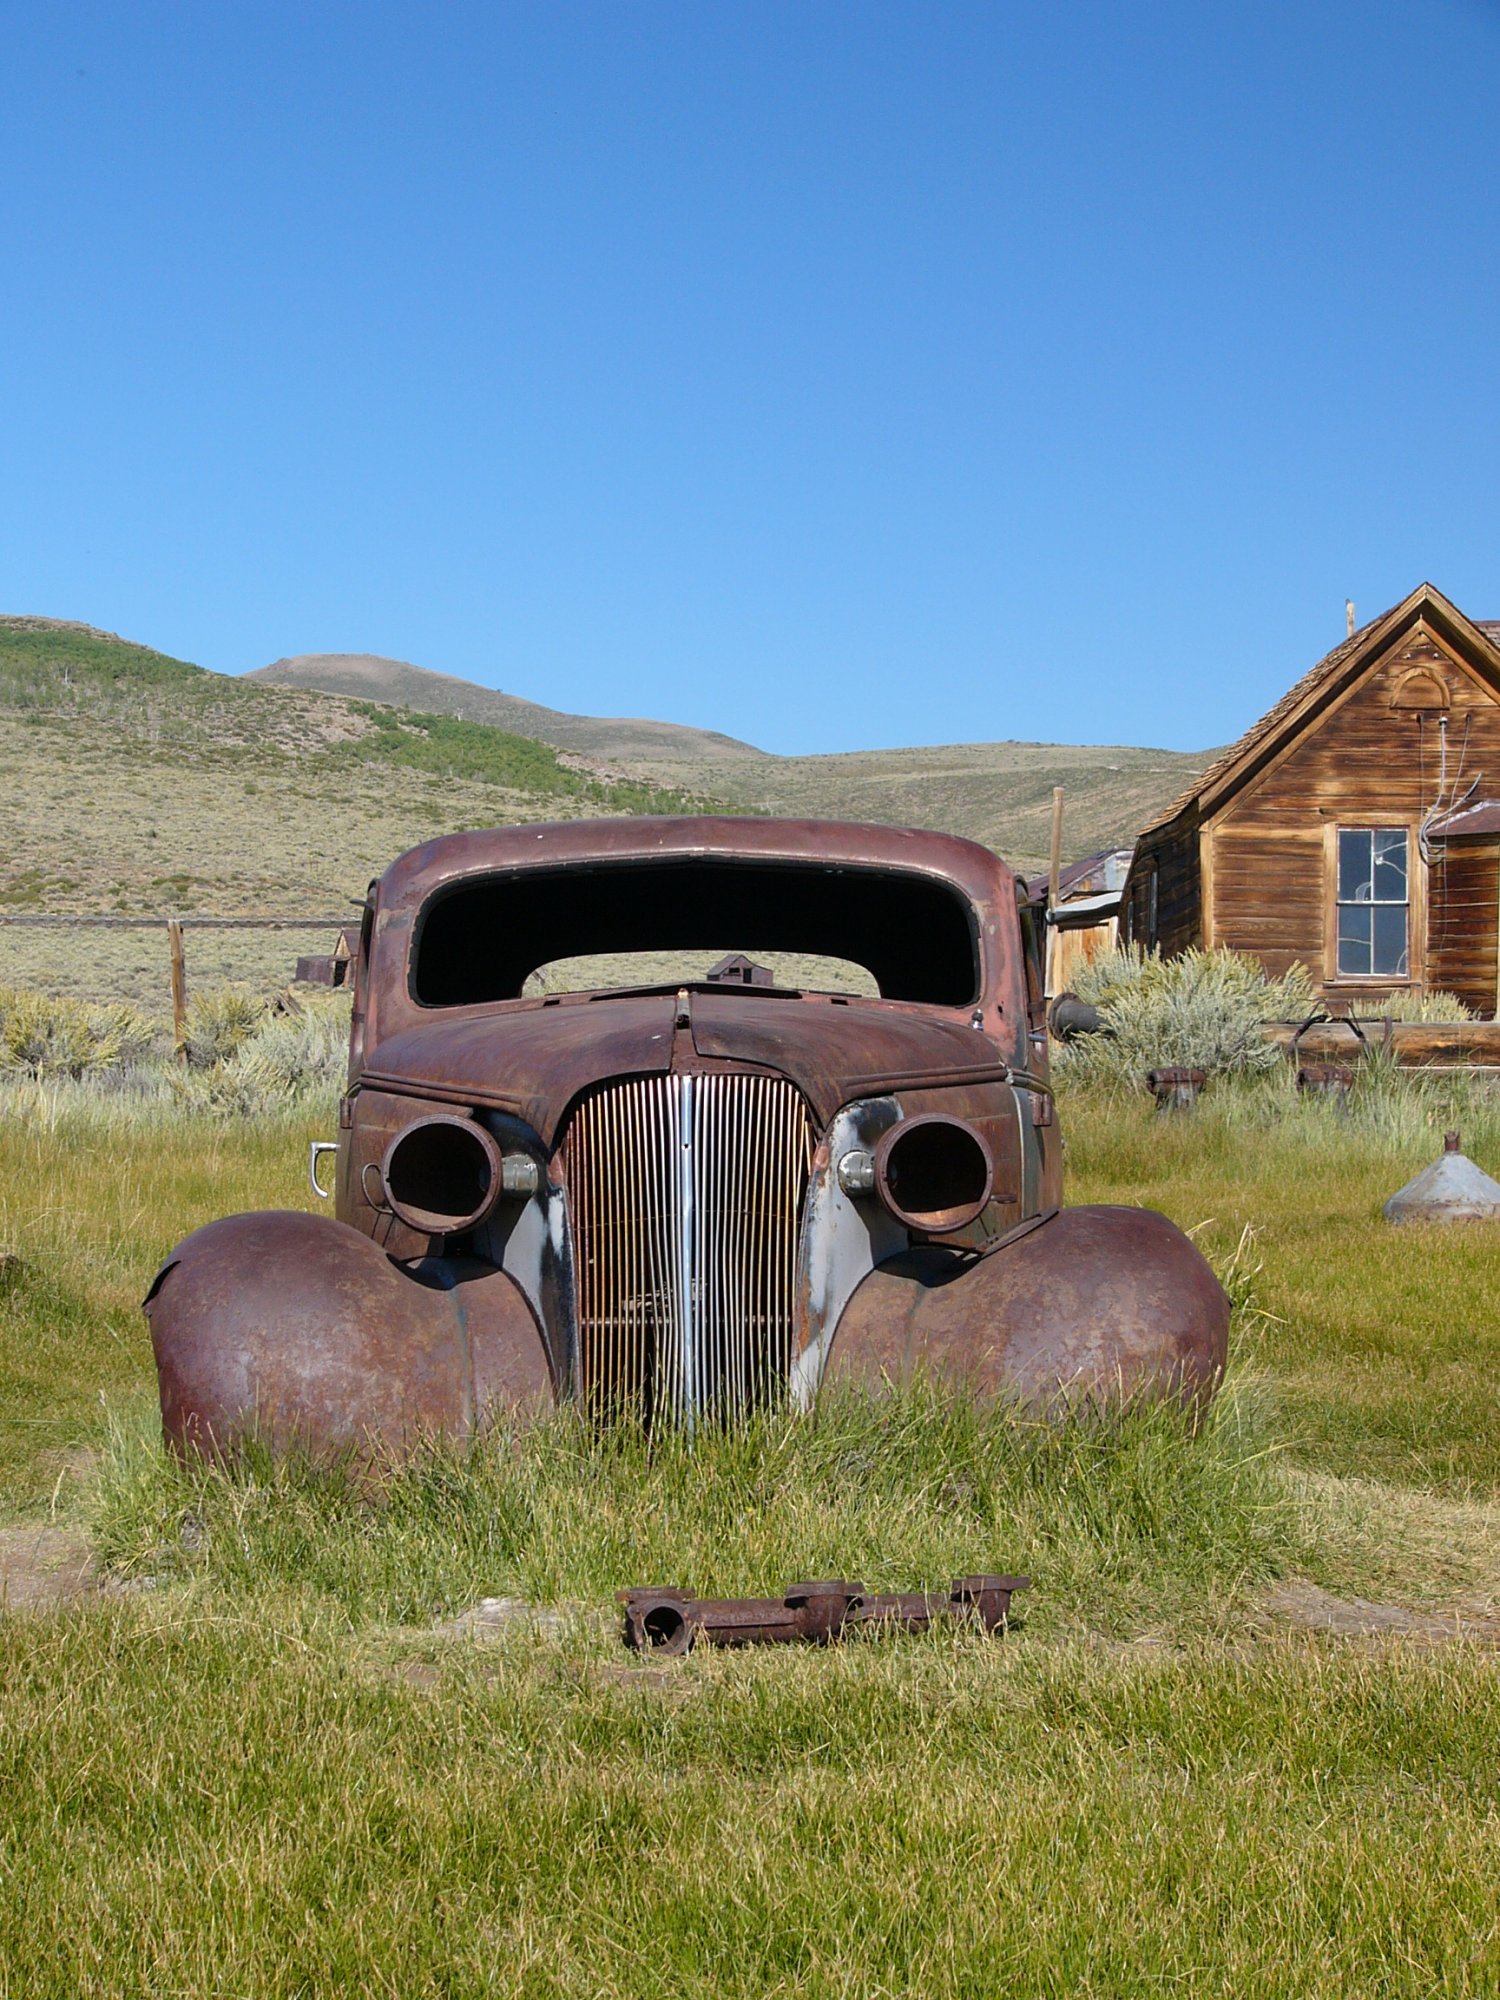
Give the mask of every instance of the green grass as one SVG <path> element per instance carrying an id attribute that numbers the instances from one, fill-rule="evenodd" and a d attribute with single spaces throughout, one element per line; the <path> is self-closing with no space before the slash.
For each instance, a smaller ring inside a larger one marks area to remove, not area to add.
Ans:
<path id="1" fill-rule="evenodd" d="M 1363 1084 L 1347 1119 L 1323 1104 L 1298 1102 L 1282 1071 L 1262 1085 L 1211 1091 L 1190 1119 L 1162 1118 L 1141 1095 L 1081 1093 L 1068 1102 L 1066 1117 L 1071 1199 L 1133 1199 L 1168 1212 L 1223 1262 L 1248 1226 L 1262 1266 L 1257 1292 L 1266 1314 L 1244 1329 L 1237 1352 L 1274 1384 L 1279 1424 L 1297 1458 L 1326 1471 L 1464 1495 L 1500 1492 L 1500 1440 L 1495 1385 L 1500 1376 L 1500 1318 L 1492 1304 L 1500 1245 L 1487 1227 L 1392 1228 L 1381 1219 L 1381 1203 L 1442 1151 L 1443 1131 L 1456 1125 L 1477 1164 L 1500 1178 L 1500 1099 L 1488 1082 L 1375 1075 Z"/>
<path id="2" fill-rule="evenodd" d="M 622 1667 L 588 1640 L 458 1649 L 420 1680 L 273 1599 L 254 1621 L 219 1601 L 188 1597 L 0 1628 L 0 1773 L 7 1791 L 0 1954 L 19 1994 L 478 1994 L 951 1995 L 1479 1995 L 1500 1983 L 1493 1901 L 1493 1745 L 1500 1712 L 1494 1675 L 1470 1655 L 1378 1659 L 1287 1647 L 1251 1661 L 1212 1646 L 1164 1657 L 952 1639 L 767 1657 L 696 1659 L 673 1675 Z"/>
<path id="3" fill-rule="evenodd" d="M 251 1476 L 163 1466 L 155 1441 L 143 1455 L 121 1442 L 96 1525 L 100 1547 L 125 1574 L 209 1578 L 236 1594 L 295 1588 L 327 1599 L 353 1622 L 416 1622 L 484 1595 L 519 1595 L 535 1602 L 608 1604 L 621 1584 L 676 1578 L 708 1595 L 777 1594 L 802 1575 L 848 1575 L 875 1589 L 910 1588 L 969 1572 L 1037 1568 L 1043 1591 L 1025 1615 L 1045 1632 L 1130 1632 L 1167 1619 L 1182 1629 L 1214 1620 L 1237 1592 L 1286 1568 L 1297 1546 L 1295 1514 L 1243 1395 L 1230 1396 L 1196 1439 L 1178 1411 L 1140 1410 L 1116 1419 L 1047 1427 L 916 1394 L 887 1402 L 827 1402 L 814 1420 L 764 1416 L 728 1433 L 647 1440 L 628 1430 L 600 1437 L 570 1414 L 463 1454 L 433 1452 L 369 1487 L 337 1475 L 256 1462 Z"/>
<path id="4" fill-rule="evenodd" d="M 448 716 L 393 709 L 369 702 L 351 701 L 347 707 L 369 724 L 368 732 L 324 753 L 329 760 L 392 766 L 488 785 L 545 798 L 581 799 L 634 812 L 682 813 L 704 810 L 707 802 L 676 791 L 637 782 L 599 779 L 563 764 L 557 751 L 545 744 L 484 725 Z"/>
<path id="5" fill-rule="evenodd" d="M 235 1206 L 313 1206 L 302 1176 L 314 1119 L 218 1122 L 39 1088 L 0 1117 L 0 1239 L 22 1262 L 0 1285 L 0 1505 L 86 1530 L 129 1590 L 56 1614 L 0 1617 L 0 1994 L 631 1994 L 1484 1995 L 1500 1989 L 1493 1867 L 1500 1690 L 1493 1657 L 1468 1645 L 1356 1644 L 1269 1625 L 1258 1607 L 1268 1580 L 1292 1575 L 1384 1601 L 1492 1614 L 1500 1586 L 1500 1448 L 1480 1419 L 1495 1358 L 1483 1300 L 1495 1253 L 1486 1231 L 1389 1232 L 1378 1200 L 1434 1153 L 1455 1114 L 1482 1165 L 1500 1167 L 1500 1114 L 1478 1089 L 1380 1079 L 1346 1122 L 1266 1085 L 1209 1096 L 1193 1119 L 1163 1120 L 1141 1101 L 1074 1093 L 1063 1104 L 1073 1199 L 1151 1199 L 1200 1232 L 1237 1296 L 1232 1384 L 1197 1433 L 1165 1411 L 1049 1431 L 926 1399 L 827 1403 L 813 1424 L 770 1420 L 696 1442 L 593 1436 L 566 1416 L 476 1454 L 437 1454 L 362 1488 L 294 1466 L 214 1474 L 168 1464 L 153 1441 L 153 1377 L 138 1297 L 175 1237 Z M 952 1632 L 638 1665 L 618 1647 L 611 1594 L 632 1581 L 758 1591 L 821 1572 L 910 1586 L 989 1564 L 1034 1574 L 1007 1638 Z M 559 1607 L 551 1623 L 483 1641 L 448 1638 L 432 1622 L 500 1593 Z"/>

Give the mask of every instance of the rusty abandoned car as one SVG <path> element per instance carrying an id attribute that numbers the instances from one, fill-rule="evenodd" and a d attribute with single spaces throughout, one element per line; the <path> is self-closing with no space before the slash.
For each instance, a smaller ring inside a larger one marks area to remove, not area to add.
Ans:
<path id="1" fill-rule="evenodd" d="M 250 1434 L 322 1453 L 476 1435 L 494 1418 L 573 1400 L 596 1414 L 694 1426 L 780 1402 L 808 1408 L 823 1388 L 920 1376 L 1041 1411 L 1078 1398 L 1211 1395 L 1226 1359 L 1228 1301 L 1196 1246 L 1159 1213 L 1114 1206 L 1064 1208 L 1033 912 L 1004 863 L 961 838 L 870 826 L 732 818 L 616 819 L 457 833 L 405 853 L 372 888 L 354 966 L 350 1067 L 336 1144 L 332 1216 L 285 1211 L 238 1215 L 198 1229 L 166 1261 L 147 1299 L 167 1439 L 180 1449 L 222 1453 Z"/>

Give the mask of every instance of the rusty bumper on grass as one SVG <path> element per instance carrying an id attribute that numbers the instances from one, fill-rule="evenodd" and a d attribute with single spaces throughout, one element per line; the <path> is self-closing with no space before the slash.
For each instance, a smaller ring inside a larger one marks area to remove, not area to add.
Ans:
<path id="1" fill-rule="evenodd" d="M 275 1450 L 296 1446 L 324 1459 L 366 1451 L 399 1452 L 426 1438 L 470 1439 L 503 1415 L 538 1412 L 561 1398 L 563 1372 L 526 1297 L 507 1273 L 477 1259 L 433 1258 L 398 1264 L 361 1232 L 328 1218 L 275 1211 L 234 1217 L 201 1228 L 181 1244 L 159 1273 L 146 1302 L 159 1378 L 164 1431 L 173 1448 L 222 1456 L 253 1434 Z M 983 1258 L 925 1244 L 871 1269 L 839 1317 L 819 1385 L 879 1388 L 917 1381 L 1046 1414 L 1072 1405 L 1168 1397 L 1196 1405 L 1211 1397 L 1226 1365 L 1229 1301 L 1196 1247 L 1167 1219 L 1150 1211 L 1089 1206 L 1044 1216 Z"/>
<path id="2" fill-rule="evenodd" d="M 796 1583 L 779 1599 L 702 1600 L 689 1590 L 636 1588 L 617 1594 L 624 1611 L 624 1642 L 635 1651 L 681 1656 L 698 1643 L 728 1646 L 798 1642 L 829 1644 L 855 1628 L 878 1626 L 907 1631 L 926 1631 L 936 1622 L 973 1623 L 989 1634 L 1006 1629 L 1012 1593 L 1029 1587 L 1029 1577 L 1013 1575 L 976 1575 L 955 1579 L 947 1592 L 868 1594 L 861 1585 L 837 1579 Z"/>
<path id="3" fill-rule="evenodd" d="M 400 1452 L 426 1438 L 471 1439 L 502 1416 L 537 1412 L 565 1396 L 561 1368 L 526 1297 L 507 1273 L 475 1259 L 435 1258 L 397 1264 L 364 1234 L 340 1222 L 295 1212 L 266 1212 L 214 1222 L 183 1241 L 160 1272 L 145 1303 L 158 1368 L 164 1432 L 172 1447 L 220 1457 L 254 1434 L 276 1451 L 295 1446 L 319 1457 Z M 1208 1401 L 1222 1376 L 1227 1350 L 1229 1302 L 1197 1248 L 1167 1219 L 1150 1211 L 1086 1206 L 1045 1216 L 984 1257 L 920 1245 L 875 1267 L 858 1287 L 837 1321 L 821 1384 L 878 1389 L 924 1379 L 942 1388 L 1051 1415 L 1069 1406 L 1169 1397 L 1193 1405 Z"/>

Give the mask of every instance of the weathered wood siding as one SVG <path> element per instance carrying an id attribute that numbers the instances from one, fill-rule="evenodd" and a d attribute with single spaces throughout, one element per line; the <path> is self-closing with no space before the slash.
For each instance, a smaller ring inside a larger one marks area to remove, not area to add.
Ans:
<path id="1" fill-rule="evenodd" d="M 1166 956 L 1181 952 L 1201 942 L 1201 889 L 1197 819 L 1196 814 L 1170 823 L 1139 843 L 1131 867 L 1125 900 L 1129 911 L 1128 933 L 1132 941 L 1147 948 L 1158 947 Z"/>
<path id="2" fill-rule="evenodd" d="M 1500 704 L 1421 627 L 1373 666 L 1344 701 L 1312 720 L 1288 753 L 1230 802 L 1217 823 L 1276 829 L 1327 819 L 1351 825 L 1370 812 L 1418 819 L 1437 797 L 1441 751 L 1440 730 L 1432 714 L 1393 707 L 1393 700 L 1413 670 L 1423 666 L 1441 679 L 1449 695 L 1449 778 L 1462 765 L 1464 782 L 1482 775 L 1488 788 L 1500 786 Z"/>
<path id="3" fill-rule="evenodd" d="M 1421 622 L 1372 664 L 1350 692 L 1307 720 L 1295 741 L 1212 818 L 1206 833 L 1211 894 L 1208 920 L 1214 942 L 1258 955 L 1274 973 L 1301 959 L 1330 998 L 1348 999 L 1370 990 L 1370 982 L 1338 980 L 1333 954 L 1330 827 L 1403 824 L 1413 831 L 1438 798 L 1445 757 L 1449 794 L 1479 777 L 1483 794 L 1500 795 L 1500 703 Z M 1470 864 L 1450 862 L 1441 911 L 1428 911 L 1428 889 L 1413 839 L 1410 851 L 1412 878 L 1412 984 L 1456 986 L 1468 1003 L 1494 1013 L 1497 916 L 1500 906 Z M 1432 700 L 1432 680 L 1410 681 L 1419 670 L 1439 681 L 1448 701 L 1446 730 L 1433 710 L 1402 707 L 1401 699 Z"/>
<path id="4" fill-rule="evenodd" d="M 1049 929 L 1047 992 L 1053 995 L 1072 990 L 1081 972 L 1098 958 L 1114 950 L 1118 941 L 1118 922 L 1111 916 L 1096 925 L 1073 929 Z"/>
<path id="5" fill-rule="evenodd" d="M 1206 835 L 1212 846 L 1212 932 L 1214 943 L 1258 957 L 1272 977 L 1280 977 L 1297 961 L 1306 966 L 1317 980 L 1322 976 L 1324 949 L 1324 835 L 1321 822 L 1301 827 L 1271 828 L 1220 823 Z"/>
<path id="6" fill-rule="evenodd" d="M 1439 852 L 1429 875 L 1429 943 L 1427 975 L 1428 987 L 1453 992 L 1475 1013 L 1491 1017 L 1497 1008 L 1497 914 L 1500 910 L 1500 855 L 1495 848 L 1458 844 Z"/>

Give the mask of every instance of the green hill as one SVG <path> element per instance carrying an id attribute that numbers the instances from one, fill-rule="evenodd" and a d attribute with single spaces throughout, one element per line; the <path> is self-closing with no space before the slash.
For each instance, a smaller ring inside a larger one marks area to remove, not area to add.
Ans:
<path id="1" fill-rule="evenodd" d="M 716 809 L 718 800 L 653 780 L 580 768 L 550 746 L 480 724 L 218 675 L 85 626 L 37 619 L 0 618 L 0 913 L 102 912 L 122 915 L 334 912 L 352 907 L 370 880 L 403 848 L 439 833 L 498 821 Z M 0 926 L 0 982 L 161 1003 L 164 958 L 160 936 L 136 931 L 30 929 Z M 298 950 L 328 949 L 327 934 L 194 933 L 189 947 L 194 980 L 285 980 Z"/>
<path id="2" fill-rule="evenodd" d="M 400 706 L 261 676 L 227 677 L 84 625 L 38 618 L 0 617 L 0 913 L 233 914 L 352 911 L 370 879 L 407 845 L 464 826 L 609 813 L 723 810 L 878 819 L 933 826 L 982 838 L 1021 867 L 1041 864 L 1053 783 L 1068 787 L 1067 853 L 1122 841 L 1206 759 L 1168 753 L 1007 743 L 806 758 L 776 758 L 725 738 L 668 724 L 612 723 L 536 710 L 555 737 L 577 722 L 573 749 L 461 714 L 469 685 L 409 667 L 404 685 L 422 693 L 426 707 Z M 0 981 L 162 1005 L 166 965 L 160 932 L 0 928 Z M 284 981 L 298 951 L 327 950 L 327 934 L 196 932 L 190 933 L 190 980 Z"/>

